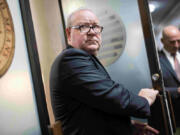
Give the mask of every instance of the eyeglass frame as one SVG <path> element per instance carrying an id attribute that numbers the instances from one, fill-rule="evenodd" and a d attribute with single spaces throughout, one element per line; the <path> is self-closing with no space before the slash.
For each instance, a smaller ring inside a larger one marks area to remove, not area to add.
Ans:
<path id="1" fill-rule="evenodd" d="M 103 29 L 103 26 L 96 25 L 74 25 L 76 26 L 71 26 L 68 28 L 78 29 L 80 32 L 85 33 L 90 33 L 88 32 L 92 29 L 96 34 L 98 34 L 102 33 Z M 89 29 L 87 32 L 82 32 L 82 29 L 81 28 L 85 26 L 90 28 Z M 98 26 L 100 28 L 100 32 L 97 32 L 94 30 L 95 26 Z"/>

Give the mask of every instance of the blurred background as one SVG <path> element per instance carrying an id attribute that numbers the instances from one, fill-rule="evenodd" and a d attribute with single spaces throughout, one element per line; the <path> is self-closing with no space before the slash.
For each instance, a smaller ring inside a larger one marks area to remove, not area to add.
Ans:
<path id="1" fill-rule="evenodd" d="M 165 26 L 171 24 L 179 27 L 180 29 L 180 1 L 178 0 L 148 0 L 151 12 L 152 18 L 154 29 L 156 39 L 158 48 L 161 49 L 162 45 L 159 41 L 160 41 L 162 29 Z"/>

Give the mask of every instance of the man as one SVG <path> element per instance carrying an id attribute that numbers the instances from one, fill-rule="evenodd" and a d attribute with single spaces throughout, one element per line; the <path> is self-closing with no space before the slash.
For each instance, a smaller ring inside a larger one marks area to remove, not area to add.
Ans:
<path id="1" fill-rule="evenodd" d="M 114 82 L 96 57 L 96 56 L 101 44 L 101 33 L 104 28 L 99 25 L 99 21 L 95 14 L 90 9 L 81 9 L 72 13 L 68 18 L 66 31 L 69 47 L 63 51 L 56 59 L 52 67 L 51 71 L 50 84 L 52 104 L 55 116 L 55 120 L 61 120 L 64 135 L 132 135 L 133 127 L 129 116 L 144 118 L 150 116 L 150 105 L 152 105 L 159 91 L 150 89 L 142 89 L 138 95 L 133 94 L 118 83 Z M 143 133 L 150 133 L 155 134 L 159 132 L 147 126 L 147 130 L 142 130 Z"/>
<path id="2" fill-rule="evenodd" d="M 170 25 L 171 26 L 167 26 L 163 29 L 161 41 L 162 41 L 164 47 L 159 53 L 160 62 L 163 75 L 164 85 L 165 85 L 165 89 L 170 92 L 172 96 L 172 100 L 175 117 L 177 127 L 180 127 L 180 108 L 179 110 L 180 104 L 180 79 L 178 76 L 179 72 L 176 70 L 180 70 L 180 67 L 178 67 L 178 63 L 180 62 L 180 53 L 178 52 L 180 45 L 180 32 L 177 27 Z"/>

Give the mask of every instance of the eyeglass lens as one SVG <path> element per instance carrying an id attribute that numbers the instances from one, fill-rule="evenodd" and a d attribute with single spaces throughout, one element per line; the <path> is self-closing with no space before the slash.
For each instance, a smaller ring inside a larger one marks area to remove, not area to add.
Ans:
<path id="1" fill-rule="evenodd" d="M 98 33 L 102 32 L 102 27 L 98 26 L 94 25 L 96 26 L 87 26 L 89 25 L 85 26 L 87 25 L 83 25 L 80 27 L 80 31 L 83 32 L 89 32 L 91 28 L 92 29 L 94 29 L 92 30 L 96 33 Z"/>

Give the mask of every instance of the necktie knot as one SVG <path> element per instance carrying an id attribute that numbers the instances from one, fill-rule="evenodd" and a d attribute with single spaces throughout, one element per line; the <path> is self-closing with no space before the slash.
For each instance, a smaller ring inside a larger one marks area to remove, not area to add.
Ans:
<path id="1" fill-rule="evenodd" d="M 172 58 L 173 56 L 174 61 L 178 60 L 177 59 L 176 57 L 176 53 L 171 53 Z"/>
<path id="2" fill-rule="evenodd" d="M 176 57 L 176 53 L 171 53 L 171 55 L 174 59 Z"/>

